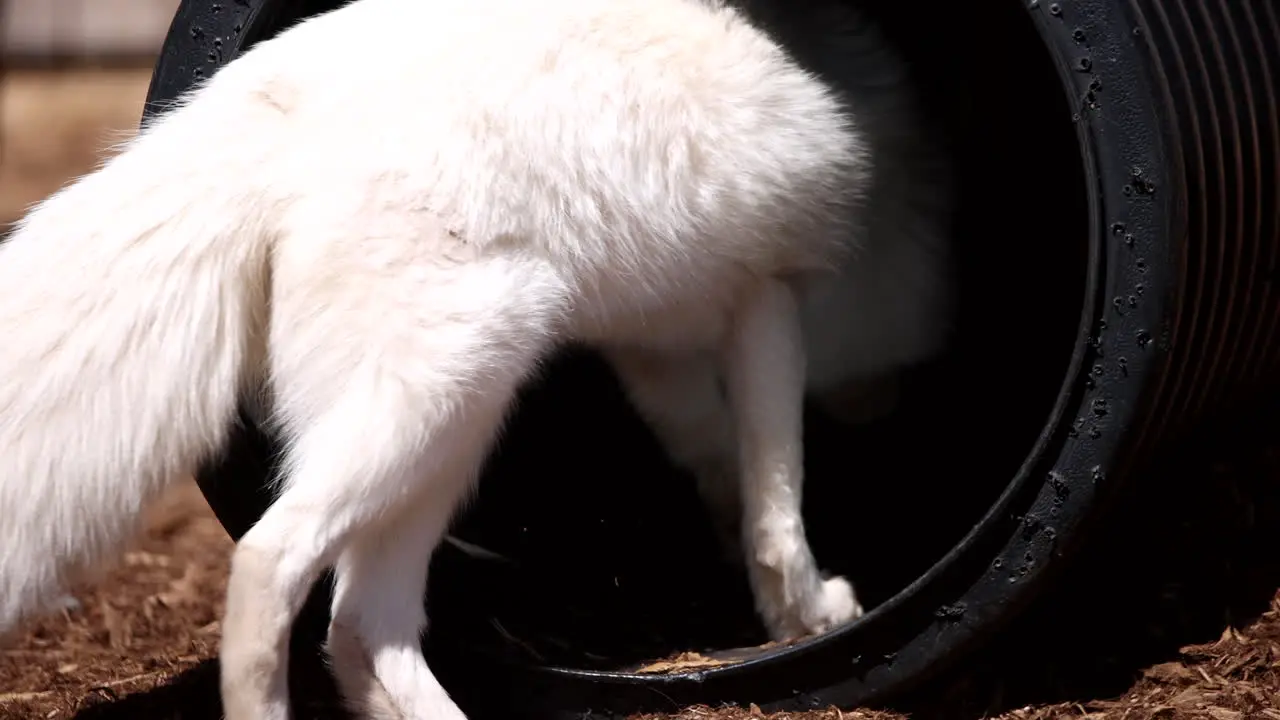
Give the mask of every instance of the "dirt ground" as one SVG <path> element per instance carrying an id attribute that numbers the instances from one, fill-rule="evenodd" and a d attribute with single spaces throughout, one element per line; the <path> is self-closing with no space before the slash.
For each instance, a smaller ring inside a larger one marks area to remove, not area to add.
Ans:
<path id="1" fill-rule="evenodd" d="M 141 538 L 108 576 L 75 592 L 75 604 L 30 627 L 19 644 L 0 652 L 0 719 L 67 718 L 114 720 L 153 718 L 219 718 L 215 656 L 230 543 L 192 483 L 185 483 L 150 511 Z M 1280 719 L 1280 597 L 1256 621 L 1239 629 L 1227 626 L 1215 641 L 1182 647 L 1172 659 L 1141 669 L 1130 687 L 1113 696 L 1015 708 L 994 716 L 1007 720 L 1080 717 L 1095 720 L 1210 718 L 1218 720 Z M 774 716 L 774 720 L 887 720 L 909 716 L 887 710 L 835 710 Z M 642 720 L 741 720 L 763 717 L 753 709 L 693 707 L 675 716 L 649 716 Z M 342 718 L 327 688 L 308 702 L 306 718 Z M 936 706 L 910 713 L 920 717 L 940 715 Z"/>
<path id="2" fill-rule="evenodd" d="M 1268 411 L 1200 436 L 1192 452 L 1152 471 L 1145 487 L 1118 512 L 1126 521 L 1100 533 L 1081 570 L 1066 577 L 1063 591 L 1027 614 L 995 645 L 889 710 L 835 710 L 774 717 L 801 720 L 998 717 L 1010 720 L 1080 717 L 1096 720 L 1280 719 L 1280 567 L 1272 556 L 1280 526 L 1280 447 L 1280 413 Z M 77 589 L 61 611 L 28 627 L 18 643 L 0 652 L 0 720 L 24 718 L 218 718 L 216 652 L 230 543 L 191 482 L 157 503 L 148 516 L 141 536 L 116 568 L 95 583 Z M 132 131 L 146 89 L 147 69 L 53 74 L 11 73 L 0 90 L 0 224 L 15 219 L 24 207 L 95 164 L 98 149 Z M 298 709 L 303 717 L 340 718 L 319 667 L 310 670 L 320 689 Z M 668 718 L 684 720 L 738 720 L 762 717 L 757 709 L 698 707 Z"/>
<path id="3" fill-rule="evenodd" d="M 93 169 L 104 147 L 128 138 L 136 129 L 150 76 L 149 67 L 124 70 L 36 71 L 11 70 L 0 79 L 0 224 L 10 222 L 20 216 L 25 208 L 56 190 L 72 178 Z"/>
<path id="4" fill-rule="evenodd" d="M 76 590 L 75 605 L 31 626 L 21 642 L 0 654 L 0 719 L 65 718 L 116 720 L 154 718 L 218 718 L 215 656 L 230 543 L 192 483 L 185 483 L 151 510 L 143 534 L 118 567 L 99 582 Z M 1081 717 L 1093 720 L 1153 720 L 1203 717 L 1218 720 L 1280 719 L 1280 601 L 1278 597 L 1256 622 L 1239 629 L 1226 627 L 1216 641 L 1183 647 L 1175 658 L 1143 668 L 1130 688 L 1114 696 L 1012 709 L 995 717 L 1010 720 Z M 774 720 L 887 720 L 909 716 L 887 710 L 834 710 L 772 716 Z M 763 716 L 755 709 L 693 707 L 675 716 L 649 716 L 640 720 L 742 720 Z M 342 718 L 327 692 L 309 702 L 307 718 Z M 938 713 L 923 709 L 921 716 Z"/>

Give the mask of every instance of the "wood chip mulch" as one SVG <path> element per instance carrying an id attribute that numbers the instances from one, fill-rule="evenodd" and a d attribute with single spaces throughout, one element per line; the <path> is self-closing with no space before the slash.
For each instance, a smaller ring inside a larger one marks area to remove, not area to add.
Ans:
<path id="1" fill-rule="evenodd" d="M 1150 481 L 1177 492 L 1139 492 L 1118 510 L 1118 522 L 1098 535 L 1096 559 L 1065 579 L 1065 589 L 1030 613 L 1001 641 L 893 710 L 827 710 L 767 715 L 755 707 L 691 708 L 672 716 L 640 716 L 632 720 L 885 720 L 910 717 L 953 718 L 1136 720 L 1280 720 L 1280 562 L 1272 558 L 1280 530 L 1280 443 L 1254 437 L 1280 427 L 1275 411 L 1266 423 L 1244 423 L 1252 430 L 1206 441 L 1200 459 L 1178 458 L 1179 471 L 1201 478 L 1191 483 L 1156 468 Z M 185 484 L 151 511 L 144 535 L 114 572 L 76 593 L 77 605 L 32 626 L 18 646 L 0 652 L 0 720 L 24 718 L 136 719 L 155 718 L 219 718 L 215 656 L 230 543 L 192 484 Z M 332 701 L 318 696 L 303 704 L 306 717 L 343 718 Z M 1231 464 L 1214 460 L 1222 451 L 1236 454 Z"/>

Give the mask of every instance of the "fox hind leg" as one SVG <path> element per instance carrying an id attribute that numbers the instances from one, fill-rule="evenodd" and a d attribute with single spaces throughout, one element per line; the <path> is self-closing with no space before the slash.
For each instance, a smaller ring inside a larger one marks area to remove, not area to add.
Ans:
<path id="1" fill-rule="evenodd" d="M 328 644 L 333 670 L 350 708 L 369 720 L 420 718 L 463 720 L 462 716 L 430 670 L 421 652 L 421 635 L 427 623 L 423 605 L 430 557 L 447 529 L 451 516 L 470 486 L 490 444 L 492 433 L 501 423 L 504 405 L 491 402 L 468 410 L 465 428 L 450 441 L 450 461 L 424 487 L 422 495 L 385 523 L 356 537 L 341 554 L 336 567 L 337 580 Z"/>
<path id="2" fill-rule="evenodd" d="M 454 507 L 460 499 L 455 487 L 450 497 L 447 490 L 432 490 L 429 499 L 402 510 L 395 519 L 354 539 L 341 555 L 336 566 L 336 586 L 327 645 L 333 671 L 348 706 L 363 720 L 387 720 L 423 717 L 462 720 L 462 716 L 426 664 L 421 651 L 421 636 L 427 621 L 423 604 L 430 557 L 449 521 L 444 509 Z"/>
<path id="3" fill-rule="evenodd" d="M 288 720 L 287 645 L 291 624 L 318 572 L 347 553 L 339 574 L 347 577 L 338 603 L 340 644 L 344 627 L 356 636 L 389 695 L 419 708 L 424 701 L 433 707 L 432 717 L 462 717 L 424 665 L 406 655 L 407 638 L 421 626 L 420 604 L 427 556 L 467 487 L 518 385 L 548 348 L 559 306 L 556 282 L 508 262 L 415 268 L 415 246 L 407 245 L 404 261 L 385 264 L 402 272 L 368 282 L 356 258 L 343 276 L 329 278 L 323 298 L 285 297 L 272 312 L 298 311 L 273 323 L 273 380 L 277 411 L 290 438 L 283 492 L 240 543 L 233 557 L 221 654 L 224 709 L 228 720 Z M 352 594 L 353 583 L 383 580 L 390 571 L 421 565 L 396 585 L 385 626 L 368 621 L 367 587 Z M 391 541 L 377 539 L 407 506 L 420 512 L 406 527 L 414 529 L 384 562 L 368 563 L 370 549 Z M 408 681 L 422 684 L 410 700 L 400 698 Z M 388 252 L 362 255 L 386 263 Z"/>

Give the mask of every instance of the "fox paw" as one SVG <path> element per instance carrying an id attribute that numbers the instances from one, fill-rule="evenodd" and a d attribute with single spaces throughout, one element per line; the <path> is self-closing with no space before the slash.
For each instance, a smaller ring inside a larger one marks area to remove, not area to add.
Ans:
<path id="1" fill-rule="evenodd" d="M 775 641 L 791 641 L 802 637 L 822 634 L 861 617 L 864 611 L 851 584 L 841 576 L 818 581 L 812 585 L 813 591 L 805 594 L 781 593 L 793 598 L 793 602 L 772 607 L 764 606 L 762 615 L 770 636 Z"/>

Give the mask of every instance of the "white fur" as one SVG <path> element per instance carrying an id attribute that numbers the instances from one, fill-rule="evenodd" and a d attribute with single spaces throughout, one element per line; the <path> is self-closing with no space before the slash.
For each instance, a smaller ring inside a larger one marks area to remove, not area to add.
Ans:
<path id="1" fill-rule="evenodd" d="M 948 218 L 950 203 L 947 157 L 922 124 L 906 68 L 874 26 L 840 0 L 732 0 L 748 7 L 755 23 L 809 60 L 855 112 L 872 171 L 857 229 L 844 235 L 851 251 L 844 253 L 836 273 L 810 275 L 793 285 L 798 303 L 799 340 L 804 352 L 786 372 L 778 365 L 760 381 L 790 383 L 794 392 L 800 384 L 825 411 L 846 423 L 868 422 L 891 410 L 896 399 L 897 375 L 906 366 L 927 359 L 940 349 L 949 329 L 952 294 Z M 739 442 L 742 417 L 735 428 L 732 388 L 725 388 L 725 369 L 713 353 L 612 349 L 608 354 L 635 407 L 647 420 L 673 460 L 692 471 L 729 559 L 746 561 L 758 607 L 773 638 L 780 640 L 822 631 L 834 623 L 802 619 L 826 615 L 840 620 L 863 612 L 841 579 L 821 583 L 805 538 L 801 514 L 802 458 L 791 458 L 789 468 L 762 481 L 739 469 L 750 449 Z M 789 574 L 794 588 L 808 588 L 810 600 L 788 604 L 781 584 Z M 774 432 L 798 433 L 800 418 L 794 416 Z M 777 396 L 772 401 L 794 412 L 795 395 Z M 830 594 L 827 600 L 816 599 L 819 587 Z M 774 406 L 773 418 L 785 411 Z M 768 343 L 762 334 L 752 341 Z"/>
<path id="2" fill-rule="evenodd" d="M 583 341 L 617 352 L 706 358 L 726 379 L 756 548 L 762 616 L 779 635 L 820 630 L 855 616 L 857 604 L 846 581 L 820 580 L 793 514 L 773 512 L 798 498 L 803 353 L 795 291 L 840 262 L 870 181 L 868 151 L 846 105 L 740 14 L 709 0 L 360 0 L 258 45 L 149 127 L 101 168 L 36 207 L 0 251 L 0 612 L 0 633 L 37 611 L 83 571 L 115 552 L 148 498 L 222 448 L 238 400 L 262 386 L 288 447 L 279 498 L 240 542 L 233 559 L 221 656 L 223 701 L 228 720 L 286 720 L 287 631 L 320 569 L 335 563 L 339 579 L 330 644 L 335 671 L 352 704 L 384 718 L 462 718 L 417 651 L 427 560 L 501 426 L 513 393 L 543 357 L 564 341 Z"/>

